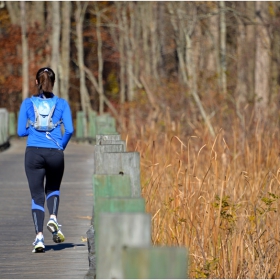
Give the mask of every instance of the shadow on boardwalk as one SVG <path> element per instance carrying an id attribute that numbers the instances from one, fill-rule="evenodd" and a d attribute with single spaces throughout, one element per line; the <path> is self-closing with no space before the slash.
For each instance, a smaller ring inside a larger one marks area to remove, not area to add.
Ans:
<path id="1" fill-rule="evenodd" d="M 10 148 L 0 153 L 0 273 L 0 278 L 13 279 L 83 279 L 89 267 L 88 260 L 88 255 L 86 239 L 86 231 L 89 229 L 92 212 L 92 185 L 93 163 L 93 145 L 87 144 L 78 144 L 70 142 L 65 152 L 65 170 L 61 188 L 61 196 L 58 220 L 62 226 L 62 230 L 66 237 L 65 242 L 60 244 L 53 243 L 51 235 L 45 227 L 44 232 L 46 251 L 42 254 L 37 254 L 31 253 L 32 249 L 32 243 L 35 237 L 35 233 L 30 210 L 31 200 L 24 169 L 25 139 L 12 139 Z M 46 213 L 45 226 L 48 219 L 48 212 L 45 206 Z"/>

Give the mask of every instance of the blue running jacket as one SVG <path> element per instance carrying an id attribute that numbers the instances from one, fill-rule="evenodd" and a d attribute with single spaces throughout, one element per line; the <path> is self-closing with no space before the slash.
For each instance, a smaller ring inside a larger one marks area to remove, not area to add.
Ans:
<path id="1" fill-rule="evenodd" d="M 62 120 L 64 127 L 65 132 L 62 136 L 61 129 L 61 123 L 53 130 L 50 133 L 47 138 L 46 132 L 37 131 L 34 127 L 29 124 L 28 120 L 35 121 L 35 115 L 33 105 L 31 98 L 26 98 L 21 104 L 19 116 L 18 121 L 18 128 L 17 130 L 18 136 L 23 137 L 28 136 L 27 141 L 27 146 L 38 147 L 50 148 L 65 149 L 74 131 L 73 127 L 71 111 L 70 107 L 66 100 L 59 97 L 52 117 L 54 124 Z M 40 96 L 36 98 L 41 98 Z"/>

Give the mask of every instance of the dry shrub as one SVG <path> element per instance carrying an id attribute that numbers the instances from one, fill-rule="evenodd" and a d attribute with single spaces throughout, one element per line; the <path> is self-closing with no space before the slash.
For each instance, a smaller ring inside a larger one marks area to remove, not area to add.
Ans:
<path id="1" fill-rule="evenodd" d="M 142 130 L 137 141 L 128 141 L 141 156 L 141 176 L 142 194 L 146 202 L 146 211 L 152 215 L 152 240 L 154 245 L 170 245 L 185 246 L 189 251 L 189 278 L 280 278 L 279 263 L 279 187 L 280 181 L 278 133 L 258 123 L 250 133 L 236 120 L 231 127 L 219 131 L 215 139 L 211 138 L 205 129 L 198 128 L 195 135 L 185 136 L 181 132 L 182 128 L 180 123 L 170 123 L 163 129 L 158 127 L 153 130 L 146 128 Z"/>

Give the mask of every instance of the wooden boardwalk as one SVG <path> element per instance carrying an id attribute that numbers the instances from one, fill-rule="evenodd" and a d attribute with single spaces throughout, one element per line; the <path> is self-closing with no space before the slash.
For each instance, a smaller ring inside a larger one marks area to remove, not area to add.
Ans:
<path id="1" fill-rule="evenodd" d="M 46 212 L 44 233 L 46 250 L 45 253 L 37 254 L 31 253 L 33 247 L 32 243 L 35 237 L 35 233 L 31 213 L 31 199 L 24 168 L 25 139 L 15 139 L 11 140 L 11 147 L 0 154 L 0 279 L 83 279 L 89 267 L 88 258 L 88 252 L 86 238 L 86 233 L 89 228 L 92 211 L 92 185 L 93 163 L 93 150 L 94 146 L 89 144 L 79 144 L 70 141 L 65 151 L 65 170 L 61 188 L 60 209 L 59 207 L 58 221 L 62 226 L 62 230 L 66 238 L 65 242 L 60 244 L 53 243 L 51 235 L 46 228 L 46 224 L 48 219 L 48 212 L 45 206 Z"/>

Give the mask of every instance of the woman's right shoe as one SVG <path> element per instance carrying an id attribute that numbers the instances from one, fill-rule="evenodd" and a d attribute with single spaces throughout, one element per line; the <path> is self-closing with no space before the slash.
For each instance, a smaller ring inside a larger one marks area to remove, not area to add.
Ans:
<path id="1" fill-rule="evenodd" d="M 33 243 L 34 249 L 33 247 L 32 253 L 41 253 L 45 252 L 44 239 L 43 235 L 41 238 L 36 237 L 34 242 Z"/>
<path id="2" fill-rule="evenodd" d="M 60 228 L 61 225 L 58 224 L 56 220 L 52 219 L 50 219 L 47 224 L 47 226 L 48 230 L 52 233 L 53 237 L 53 241 L 56 243 L 59 243 L 64 242 L 65 238 Z"/>

